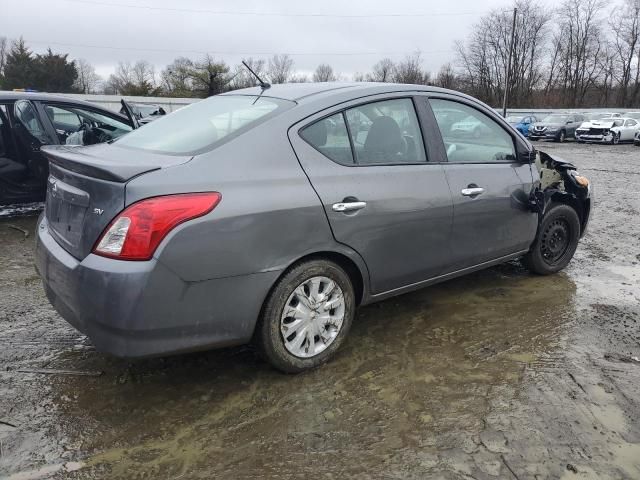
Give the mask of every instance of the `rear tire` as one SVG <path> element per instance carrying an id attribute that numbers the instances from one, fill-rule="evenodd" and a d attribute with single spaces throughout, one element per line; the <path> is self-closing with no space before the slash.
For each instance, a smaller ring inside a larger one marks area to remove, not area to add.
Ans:
<path id="1" fill-rule="evenodd" d="M 558 272 L 566 267 L 572 258 L 576 250 L 580 236 L 580 221 L 577 213 L 571 206 L 556 203 L 552 205 L 545 215 L 540 226 L 535 240 L 530 250 L 523 258 L 523 263 L 531 272 L 541 275 L 547 275 Z"/>
<path id="2" fill-rule="evenodd" d="M 304 262 L 294 267 L 277 282 L 265 304 L 262 315 L 256 328 L 255 342 L 262 356 L 277 369 L 286 373 L 297 373 L 314 368 L 328 361 L 345 341 L 354 318 L 356 306 L 354 288 L 348 275 L 340 266 L 330 261 L 318 259 Z"/>

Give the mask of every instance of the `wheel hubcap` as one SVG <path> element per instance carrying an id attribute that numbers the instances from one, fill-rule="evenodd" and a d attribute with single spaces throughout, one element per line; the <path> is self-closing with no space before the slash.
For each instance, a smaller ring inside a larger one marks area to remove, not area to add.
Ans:
<path id="1" fill-rule="evenodd" d="M 549 224 L 543 232 L 541 245 L 542 255 L 545 261 L 550 264 L 554 264 L 559 261 L 568 249 L 570 236 L 570 229 L 568 223 L 563 219 L 557 219 Z"/>
<path id="2" fill-rule="evenodd" d="M 288 298 L 281 316 L 280 329 L 286 350 L 295 356 L 303 358 L 309 358 L 319 354 L 331 345 L 339 333 L 342 327 L 345 313 L 345 303 L 343 292 L 337 283 L 327 277 L 317 276 L 307 280 L 299 285 Z"/>

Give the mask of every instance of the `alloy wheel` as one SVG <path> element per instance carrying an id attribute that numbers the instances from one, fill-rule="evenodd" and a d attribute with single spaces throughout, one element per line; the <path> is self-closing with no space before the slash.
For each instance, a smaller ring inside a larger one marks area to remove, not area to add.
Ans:
<path id="1" fill-rule="evenodd" d="M 345 314 L 345 301 L 342 289 L 335 281 L 323 276 L 317 276 L 306 280 L 297 287 L 289 297 L 282 312 L 280 323 L 280 329 L 286 350 L 294 356 L 302 358 L 309 358 L 318 355 L 331 345 L 341 330 Z"/>

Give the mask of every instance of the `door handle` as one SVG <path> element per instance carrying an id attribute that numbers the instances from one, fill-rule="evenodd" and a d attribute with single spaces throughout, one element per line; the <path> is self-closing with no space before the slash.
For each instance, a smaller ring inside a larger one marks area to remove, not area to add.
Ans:
<path id="1" fill-rule="evenodd" d="M 366 207 L 366 202 L 360 201 L 354 201 L 352 202 L 342 202 L 333 204 L 332 207 L 333 211 L 338 212 L 348 212 L 360 210 Z"/>
<path id="2" fill-rule="evenodd" d="M 464 196 L 474 197 L 484 193 L 484 189 L 480 187 L 468 187 L 470 188 L 465 188 L 461 190 L 461 194 Z"/>

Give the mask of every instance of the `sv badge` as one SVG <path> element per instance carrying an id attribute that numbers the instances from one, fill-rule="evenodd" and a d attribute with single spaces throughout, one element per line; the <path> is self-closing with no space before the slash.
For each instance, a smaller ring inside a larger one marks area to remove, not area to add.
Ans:
<path id="1" fill-rule="evenodd" d="M 99 208 L 94 208 L 93 211 L 94 214 L 98 215 L 102 215 L 104 212 L 104 210 Z"/>

